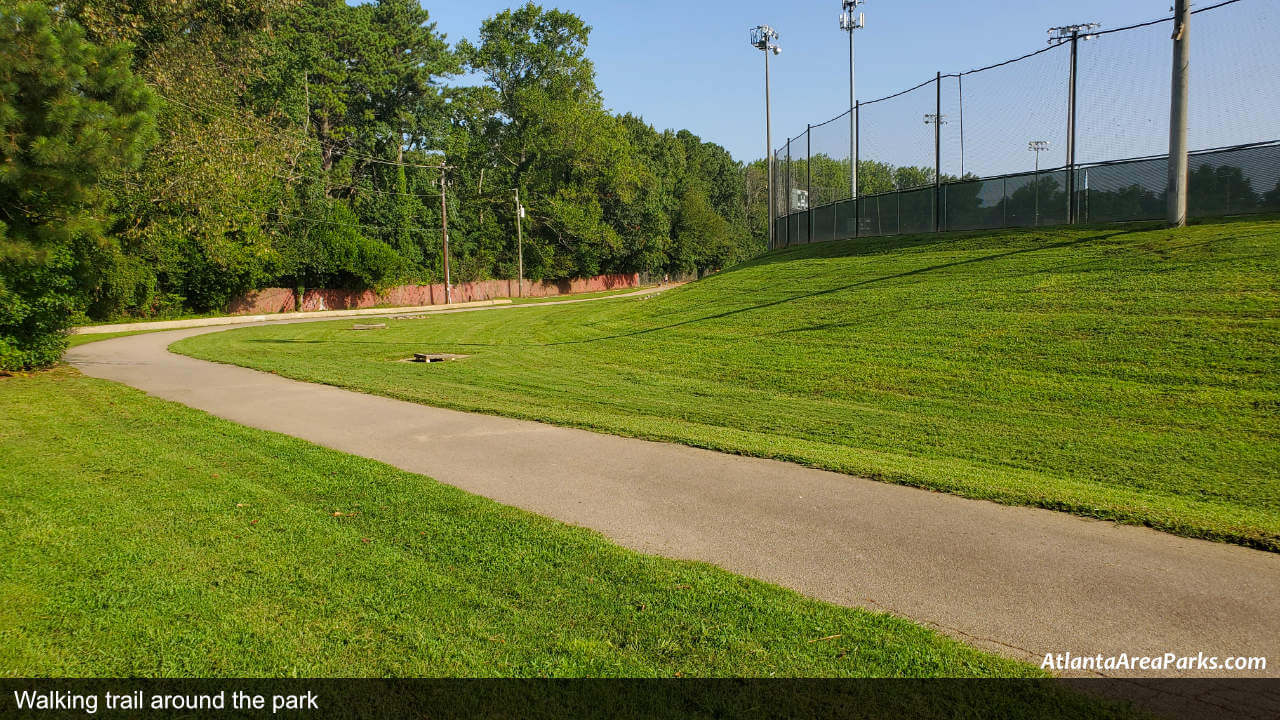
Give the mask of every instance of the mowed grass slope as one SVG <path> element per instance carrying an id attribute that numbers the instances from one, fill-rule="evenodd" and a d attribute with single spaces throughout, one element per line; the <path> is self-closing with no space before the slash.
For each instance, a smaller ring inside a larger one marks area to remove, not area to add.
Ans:
<path id="1" fill-rule="evenodd" d="M 859 475 L 1004 502 L 1044 507 L 1280 550 L 1280 222 L 1268 219 L 1203 225 L 1176 231 L 1140 226 L 1009 231 L 860 240 L 789 249 L 657 297 L 535 309 L 506 309 L 390 322 L 387 331 L 352 332 L 348 322 L 252 328 L 195 337 L 174 345 L 178 352 L 433 405 L 500 414 L 794 461 Z M 461 362 L 427 365 L 396 362 L 418 350 L 471 354 Z"/>
<path id="2" fill-rule="evenodd" d="M 619 548 L 593 533 L 504 506 L 381 464 L 235 424 L 117 385 L 64 370 L 0 379 L 0 614 L 0 674 L 14 676 L 676 676 L 1041 676 L 1034 667 L 983 653 L 897 617 L 819 603 L 786 590 L 706 566 L 646 556 Z M 1047 710 L 1060 702 L 1048 691 L 1039 697 Z M 1091 704 L 1066 698 L 1076 711 Z"/>

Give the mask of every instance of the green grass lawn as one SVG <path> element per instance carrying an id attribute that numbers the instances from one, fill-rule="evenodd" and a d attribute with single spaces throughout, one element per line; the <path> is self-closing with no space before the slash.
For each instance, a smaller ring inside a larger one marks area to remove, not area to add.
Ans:
<path id="1" fill-rule="evenodd" d="M 394 321 L 377 334 L 351 332 L 349 321 L 245 329 L 190 338 L 174 346 L 179 352 L 428 404 L 506 415 L 793 461 L 888 481 L 1146 525 L 1173 532 L 1280 550 L 1280 221 L 1255 219 L 1170 230 L 1135 225 L 912 236 L 831 243 L 786 250 L 658 296 L 514 311 L 497 310 Z M 426 366 L 396 362 L 418 350 L 471 354 L 465 361 Z"/>
<path id="2" fill-rule="evenodd" d="M 0 584 L 0 673 L 13 676 L 656 676 L 1041 676 L 1034 667 L 980 652 L 897 617 L 810 601 L 793 592 L 703 565 L 646 556 L 617 547 L 598 535 L 486 500 L 388 466 L 235 424 L 67 369 L 0 379 Z"/>
<path id="3" fill-rule="evenodd" d="M 88 343 L 114 338 L 154 332 L 158 330 L 134 330 L 132 331 L 126 331 L 106 333 L 82 334 L 72 334 L 68 336 L 68 347 L 74 347 Z"/>
<path id="4" fill-rule="evenodd" d="M 533 304 L 571 300 L 591 299 L 639 292 L 653 286 L 642 285 L 633 287 L 610 290 L 563 295 L 540 297 L 511 298 L 512 304 Z"/>

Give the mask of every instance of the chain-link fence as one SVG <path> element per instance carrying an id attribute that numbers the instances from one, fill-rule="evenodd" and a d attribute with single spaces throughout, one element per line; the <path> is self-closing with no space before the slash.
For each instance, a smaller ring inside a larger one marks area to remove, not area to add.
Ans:
<path id="1" fill-rule="evenodd" d="M 787 141 L 775 152 L 776 246 L 900 233 L 1144 220 L 1164 217 L 1167 199 L 1172 17 L 1105 31 L 1085 28 L 1024 57 L 962 73 L 943 74 L 902 92 L 866 102 Z M 1187 214 L 1198 218 L 1280 210 L 1280 66 L 1272 31 L 1280 17 L 1280 0 L 1228 0 L 1194 11 L 1190 26 L 1192 59 L 1188 144 L 1191 149 Z"/>

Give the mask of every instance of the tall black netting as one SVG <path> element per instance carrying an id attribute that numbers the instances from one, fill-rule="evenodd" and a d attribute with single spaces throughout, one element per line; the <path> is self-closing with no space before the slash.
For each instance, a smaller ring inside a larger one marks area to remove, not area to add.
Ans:
<path id="1" fill-rule="evenodd" d="M 786 195 L 787 146 L 784 144 L 775 151 L 773 167 L 773 189 L 774 209 L 778 216 L 786 215 L 785 199 Z"/>
<path id="2" fill-rule="evenodd" d="M 1066 165 L 1067 114 L 1069 91 L 1069 47 L 1053 46 L 1015 62 L 963 74 L 953 82 L 943 82 L 945 106 L 953 109 L 954 125 L 948 120 L 944 157 L 948 159 L 943 172 L 958 177 L 962 161 L 965 172 L 981 178 L 1032 171 L 1037 163 L 1037 152 L 1029 151 L 1029 143 L 1040 140 L 1048 144 L 1038 155 L 1040 168 L 1054 168 Z M 963 140 L 964 157 L 959 157 Z"/>
<path id="3" fill-rule="evenodd" d="M 1211 149 L 1280 139 L 1280 46 L 1277 42 L 1275 23 L 1280 22 L 1280 3 L 1275 0 L 1243 0 L 1232 4 L 1194 13 L 1190 23 L 1192 62 L 1190 77 L 1190 114 L 1188 124 L 1188 147 L 1193 150 Z M 1166 40 L 1165 55 L 1172 57 L 1168 45 L 1170 23 L 1161 23 Z"/>
<path id="4" fill-rule="evenodd" d="M 1076 40 L 1074 165 L 1069 158 L 1072 41 L 1068 40 L 991 67 L 947 75 L 885 98 L 861 102 L 854 111 L 814 126 L 776 151 L 777 244 L 789 244 L 902 233 L 1156 219 L 1166 215 L 1172 19 L 1164 19 L 1131 27 L 1099 31 Z M 1232 0 L 1196 10 L 1190 24 L 1192 59 L 1190 79 L 1188 215 L 1199 218 L 1280 210 L 1280 74 L 1271 29 L 1280 18 L 1279 0 Z M 856 157 L 858 193 L 854 196 L 850 174 Z M 942 184 L 935 187 L 935 162 Z"/>
<path id="5" fill-rule="evenodd" d="M 786 175 L 786 193 L 783 199 L 785 210 L 788 214 L 806 211 L 808 207 L 806 184 L 807 156 L 807 132 L 789 140 L 788 148 L 788 157 Z"/>
<path id="6" fill-rule="evenodd" d="M 1170 21 L 1124 31 L 1099 34 L 1095 39 L 1078 41 L 1076 162 L 1083 164 L 1167 154 L 1169 145 L 1169 129 L 1171 73 Z"/>
<path id="7" fill-rule="evenodd" d="M 933 184 L 934 161 L 934 128 L 925 122 L 927 117 L 936 113 L 937 100 L 934 80 L 910 90 L 878 100 L 859 103 L 858 115 L 859 195 L 867 195 Z"/>
<path id="8" fill-rule="evenodd" d="M 943 182 L 959 179 L 973 170 L 965 164 L 967 152 L 972 149 L 965 145 L 964 84 L 964 76 L 951 75 L 941 77 L 940 110 L 942 116 L 939 135 L 939 157 Z"/>
<path id="9" fill-rule="evenodd" d="M 815 208 L 849 198 L 852 194 L 851 162 L 852 152 L 852 112 L 846 112 L 838 117 L 809 129 L 811 155 L 810 160 L 812 195 L 810 202 Z"/>

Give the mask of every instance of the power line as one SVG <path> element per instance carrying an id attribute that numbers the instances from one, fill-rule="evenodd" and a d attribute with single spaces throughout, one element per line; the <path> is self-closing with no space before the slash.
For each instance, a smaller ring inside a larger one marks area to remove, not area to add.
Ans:
<path id="1" fill-rule="evenodd" d="M 171 97 L 153 83 L 149 83 L 159 95 L 168 101 L 184 107 L 194 112 L 201 112 L 211 114 L 216 117 L 236 123 L 251 130 L 259 131 L 263 128 L 256 128 L 232 115 L 221 115 L 209 112 L 211 108 L 215 108 L 235 112 L 236 108 L 211 101 L 189 100 L 204 107 L 196 107 L 184 101 Z M 388 160 L 352 151 L 344 151 L 343 156 L 368 162 L 392 166 L 425 169 L 441 169 L 440 163 L 432 165 L 417 163 L 408 163 L 400 161 Z M 318 140 L 305 136 L 295 136 L 287 134 L 282 130 L 268 125 L 268 129 L 279 137 L 313 144 L 323 151 L 325 147 Z"/>
<path id="2" fill-rule="evenodd" d="M 344 223 L 295 215 L 278 210 L 256 210 L 244 206 L 234 205 L 232 206 L 244 211 L 264 217 L 271 215 L 306 222 L 353 228 L 397 231 L 404 230 L 419 232 L 435 232 L 435 228 L 425 228 L 407 225 L 403 226 L 392 226 L 357 223 Z"/>
<path id="3" fill-rule="evenodd" d="M 293 177 L 275 173 L 276 178 L 290 182 L 301 177 L 325 183 L 331 189 L 345 189 L 356 190 L 383 195 L 414 197 L 424 199 L 433 198 L 432 194 L 402 192 L 366 187 L 355 184 L 332 184 L 332 178 L 295 170 Z M 210 115 L 233 122 L 247 129 L 255 129 L 248 123 L 228 115 L 216 115 L 206 108 L 200 108 L 170 97 L 161 92 L 161 96 L 167 100 L 194 112 Z M 302 136 L 293 136 L 275 128 L 268 128 L 280 139 L 317 143 L 318 141 Z M 441 170 L 441 165 L 428 165 L 404 163 L 402 166 Z M 231 140 L 258 140 L 262 138 L 235 138 Z M 347 153 L 351 157 L 369 157 L 358 154 Z"/>

